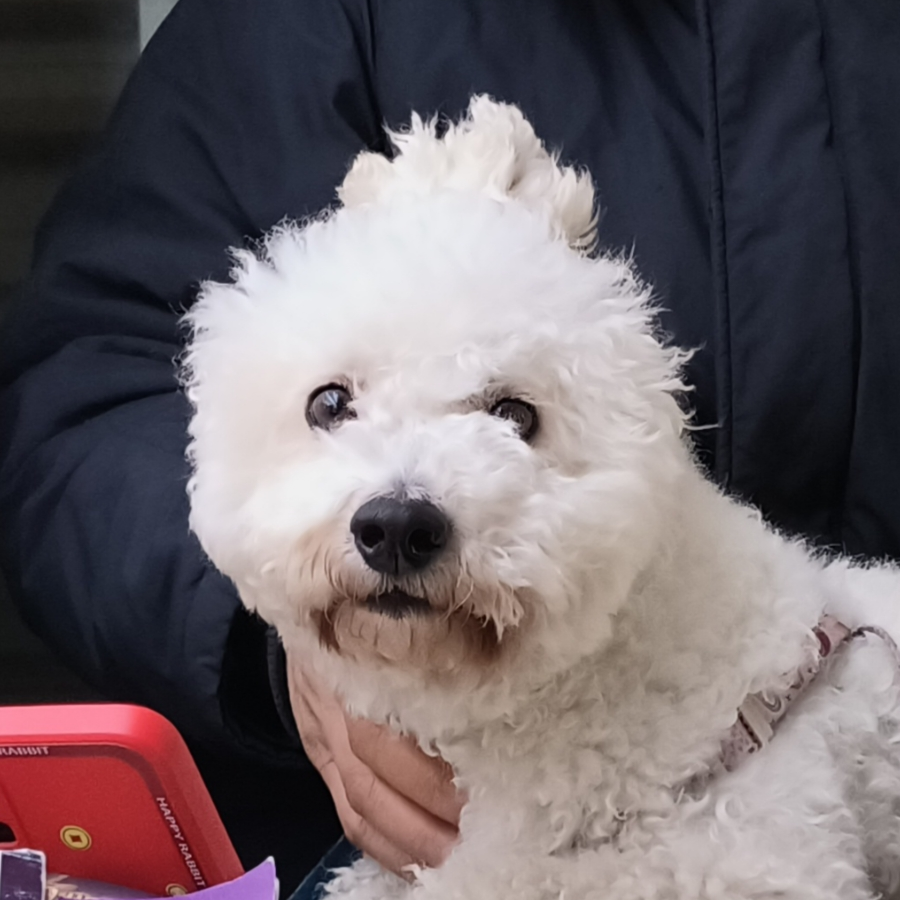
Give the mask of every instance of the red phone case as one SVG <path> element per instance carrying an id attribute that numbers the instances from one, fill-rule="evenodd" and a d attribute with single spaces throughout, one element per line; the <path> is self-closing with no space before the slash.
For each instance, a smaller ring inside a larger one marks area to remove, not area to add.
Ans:
<path id="1" fill-rule="evenodd" d="M 0 708 L 0 842 L 0 848 L 25 847 L 45 851 L 49 871 L 123 885 L 158 896 L 188 893 L 238 877 L 243 871 L 233 847 L 184 741 L 167 719 L 145 708 L 116 704 Z"/>

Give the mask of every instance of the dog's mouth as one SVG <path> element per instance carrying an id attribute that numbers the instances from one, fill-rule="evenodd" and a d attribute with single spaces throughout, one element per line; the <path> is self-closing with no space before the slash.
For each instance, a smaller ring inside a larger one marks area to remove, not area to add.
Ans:
<path id="1" fill-rule="evenodd" d="M 367 610 L 398 620 L 413 616 L 425 616 L 433 613 L 434 609 L 426 599 L 411 595 L 399 589 L 392 589 L 385 592 L 370 595 L 363 604 Z"/>
<path id="2" fill-rule="evenodd" d="M 510 627 L 502 633 L 493 619 L 461 604 L 453 605 L 453 598 L 439 594 L 424 596 L 409 593 L 398 586 L 387 584 L 355 596 L 337 595 L 327 607 L 310 609 L 310 621 L 323 648 L 359 661 L 374 660 L 381 664 L 400 665 L 443 677 L 457 672 L 464 665 L 493 666 L 503 653 L 511 654 L 517 644 L 518 627 Z"/>

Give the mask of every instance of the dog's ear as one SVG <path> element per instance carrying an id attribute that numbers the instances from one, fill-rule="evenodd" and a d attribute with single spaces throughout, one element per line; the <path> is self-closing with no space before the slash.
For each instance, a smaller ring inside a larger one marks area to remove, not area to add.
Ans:
<path id="1" fill-rule="evenodd" d="M 481 94 L 472 98 L 466 115 L 441 133 L 437 119 L 425 121 L 414 114 L 408 131 L 388 133 L 398 153 L 393 160 L 372 152 L 362 152 L 354 161 L 337 195 L 346 208 L 385 200 L 400 194 L 424 195 L 442 190 L 477 191 L 502 201 L 516 201 L 546 216 L 554 236 L 564 239 L 575 249 L 588 251 L 595 241 L 594 189 L 589 173 L 559 164 L 558 155 L 549 153 L 520 110 Z"/>

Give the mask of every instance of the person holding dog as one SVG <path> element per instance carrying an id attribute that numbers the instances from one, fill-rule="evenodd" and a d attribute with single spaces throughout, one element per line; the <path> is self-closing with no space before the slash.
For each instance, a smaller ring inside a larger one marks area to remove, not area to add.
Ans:
<path id="1" fill-rule="evenodd" d="M 76 670 L 110 697 L 144 703 L 167 715 L 189 738 L 246 864 L 275 851 L 286 890 L 337 836 L 338 820 L 362 848 L 396 871 L 413 861 L 437 866 L 452 848 L 461 804 L 445 765 L 369 724 L 348 719 L 335 698 L 324 695 L 260 622 L 242 611 L 234 588 L 208 564 L 187 527 L 186 403 L 172 365 L 184 341 L 178 324 L 204 279 L 228 277 L 227 249 L 256 239 L 282 219 L 310 216 L 330 204 L 352 158 L 363 148 L 390 153 L 384 127 L 408 122 L 410 111 L 456 117 L 477 91 L 519 104 L 551 147 L 591 170 L 600 191 L 600 243 L 633 254 L 664 306 L 663 324 L 678 345 L 698 348 L 688 368 L 698 458 L 726 489 L 752 500 L 780 527 L 825 546 L 875 558 L 900 557 L 897 403 L 900 270 L 900 166 L 900 10 L 889 0 L 788 0 L 775 7 L 763 0 L 609 0 L 580 4 L 534 0 L 514 6 L 495 0 L 466 4 L 308 0 L 181 0 L 137 66 L 99 149 L 60 194 L 37 238 L 34 268 L 0 344 L 0 561 L 25 618 Z"/>

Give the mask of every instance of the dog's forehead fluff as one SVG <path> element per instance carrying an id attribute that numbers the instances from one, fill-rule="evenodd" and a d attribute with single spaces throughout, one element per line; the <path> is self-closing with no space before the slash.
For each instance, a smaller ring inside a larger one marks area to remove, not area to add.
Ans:
<path id="1" fill-rule="evenodd" d="M 557 164 L 517 108 L 476 96 L 466 117 L 440 134 L 435 123 L 414 118 L 409 131 L 391 136 L 399 152 L 393 160 L 366 151 L 357 157 L 338 192 L 343 205 L 310 223 L 288 223 L 272 231 L 255 252 L 237 251 L 232 285 L 206 285 L 190 318 L 196 332 L 188 360 L 196 383 L 219 356 L 217 379 L 268 371 L 279 380 L 277 396 L 285 397 L 288 383 L 301 393 L 329 380 L 345 380 L 372 393 L 388 382 L 427 403 L 458 403 L 491 387 L 558 400 L 559 384 L 580 380 L 589 391 L 592 375 L 613 381 L 616 373 L 602 370 L 645 349 L 653 356 L 645 291 L 625 259 L 605 256 L 590 260 L 584 253 L 594 240 L 593 187 L 588 174 Z M 646 341 L 625 353 L 609 353 L 611 346 Z M 248 378 L 245 390 L 265 389 Z"/>
<path id="2" fill-rule="evenodd" d="M 536 367 L 546 371 L 545 380 L 561 367 L 571 367 L 591 337 L 585 331 L 604 330 L 611 310 L 599 309 L 597 288 L 613 287 L 597 283 L 627 277 L 627 266 L 610 261 L 604 273 L 561 243 L 548 240 L 545 224 L 528 212 L 481 196 L 447 193 L 427 198 L 408 198 L 383 208 L 341 210 L 325 222 L 313 224 L 300 233 L 289 228 L 269 239 L 264 262 L 247 260 L 237 282 L 265 302 L 252 312 L 254 329 L 271 328 L 267 351 L 292 361 L 297 378 L 312 382 L 346 377 L 369 391 L 389 380 L 437 400 L 461 400 L 489 383 L 526 390 L 525 380 L 537 388 Z"/>

